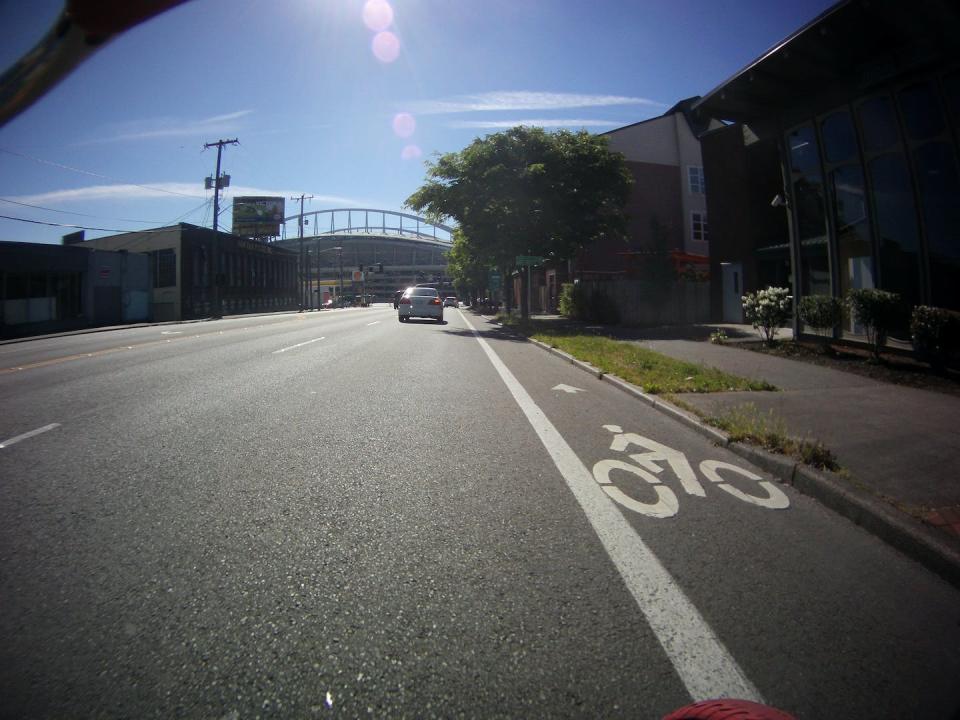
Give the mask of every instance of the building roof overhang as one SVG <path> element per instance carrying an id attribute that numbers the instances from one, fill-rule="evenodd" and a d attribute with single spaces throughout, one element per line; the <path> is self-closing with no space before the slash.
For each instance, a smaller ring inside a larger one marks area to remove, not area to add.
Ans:
<path id="1" fill-rule="evenodd" d="M 960 11 L 952 0 L 925 0 L 921 3 L 907 3 L 900 0 L 842 0 L 775 46 L 698 101 L 692 109 L 703 116 L 744 123 L 760 121 L 808 102 L 810 98 L 830 91 L 861 95 L 907 72 L 957 57 L 960 52 Z"/>

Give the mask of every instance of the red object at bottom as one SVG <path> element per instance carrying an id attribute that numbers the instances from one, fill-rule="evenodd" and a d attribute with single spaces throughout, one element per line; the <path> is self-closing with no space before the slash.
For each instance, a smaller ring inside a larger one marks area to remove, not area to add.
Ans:
<path id="1" fill-rule="evenodd" d="M 665 716 L 662 720 L 797 720 L 793 716 L 783 711 L 751 701 L 724 699 L 700 701 L 676 710 Z"/>

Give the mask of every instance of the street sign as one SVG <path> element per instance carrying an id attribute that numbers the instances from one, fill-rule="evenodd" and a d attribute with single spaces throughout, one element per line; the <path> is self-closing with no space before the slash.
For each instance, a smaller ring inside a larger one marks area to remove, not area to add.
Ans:
<path id="1" fill-rule="evenodd" d="M 501 281 L 501 277 L 499 273 L 495 271 L 491 271 L 489 275 L 489 289 L 494 292 L 500 288 Z"/>
<path id="2" fill-rule="evenodd" d="M 544 263 L 544 258 L 540 256 L 516 256 L 516 266 L 525 266 L 538 265 Z"/>

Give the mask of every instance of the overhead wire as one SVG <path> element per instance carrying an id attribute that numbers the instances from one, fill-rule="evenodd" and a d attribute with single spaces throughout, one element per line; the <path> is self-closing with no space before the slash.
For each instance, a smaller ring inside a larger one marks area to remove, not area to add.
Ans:
<path id="1" fill-rule="evenodd" d="M 131 222 L 147 224 L 162 224 L 162 221 L 152 221 L 121 218 L 113 218 L 75 211 L 62 210 L 9 199 L 0 197 L 0 201 L 20 206 L 38 209 L 50 212 L 75 215 L 86 217 L 97 218 L 121 222 Z"/>
<path id="2" fill-rule="evenodd" d="M 184 197 L 199 199 L 201 196 L 172 191 L 168 189 L 128 182 L 106 175 L 89 171 L 63 164 L 38 158 L 22 153 L 10 150 L 6 148 L 0 147 L 0 152 L 30 160 L 34 162 L 64 169 L 82 174 L 153 191 Z"/>

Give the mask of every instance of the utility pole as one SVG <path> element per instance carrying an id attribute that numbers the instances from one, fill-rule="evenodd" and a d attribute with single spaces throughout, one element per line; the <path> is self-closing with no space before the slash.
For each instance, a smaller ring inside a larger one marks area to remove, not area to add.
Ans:
<path id="1" fill-rule="evenodd" d="M 304 234 L 304 203 L 305 199 L 313 199 L 314 196 L 308 196 L 301 194 L 300 198 L 294 197 L 289 198 L 294 201 L 299 200 L 300 204 L 300 212 L 298 220 L 299 229 L 300 261 L 300 284 L 301 308 L 303 305 L 303 299 L 306 294 L 306 282 L 309 275 L 309 268 L 305 261 Z M 306 267 L 307 273 L 303 272 Z M 310 304 L 312 308 L 312 298 Z"/>
<path id="2" fill-rule="evenodd" d="M 229 176 L 221 177 L 221 160 L 222 150 L 225 145 L 238 145 L 238 138 L 230 140 L 220 140 L 210 143 L 205 143 L 204 150 L 216 146 L 218 150 L 215 175 L 213 179 L 207 178 L 206 186 L 208 190 L 212 186 L 215 192 L 213 214 L 213 227 L 214 233 L 212 245 L 212 270 L 211 274 L 213 279 L 213 314 L 216 318 L 221 316 L 220 280 L 219 273 L 220 265 L 218 227 L 219 205 L 219 192 L 222 187 L 229 187 Z"/>

